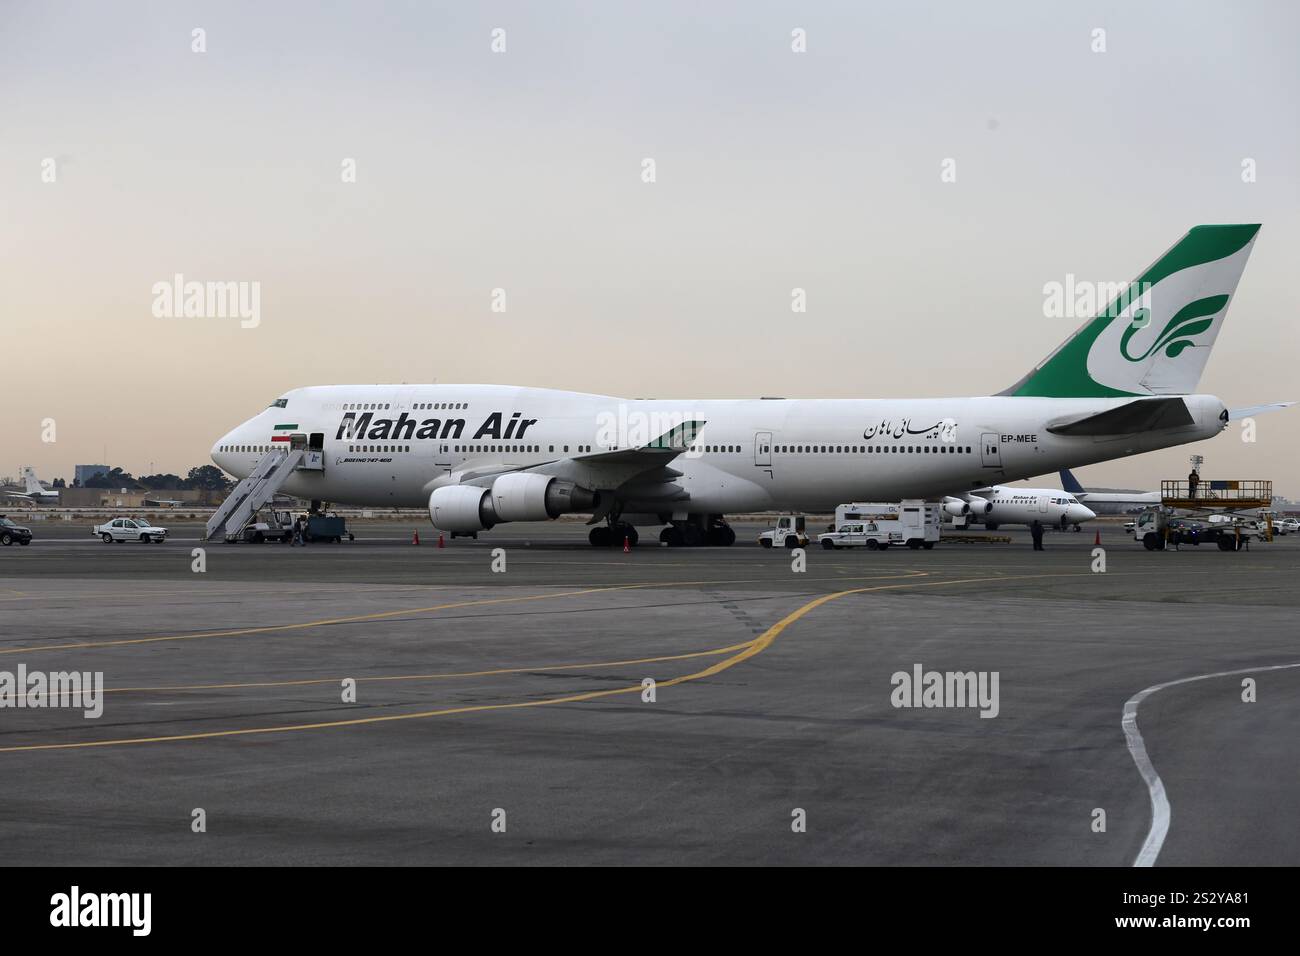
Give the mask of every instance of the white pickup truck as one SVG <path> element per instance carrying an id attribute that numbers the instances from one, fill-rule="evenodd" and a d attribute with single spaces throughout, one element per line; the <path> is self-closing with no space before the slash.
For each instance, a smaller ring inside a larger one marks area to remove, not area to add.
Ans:
<path id="1" fill-rule="evenodd" d="M 127 540 L 138 541 L 142 543 L 162 543 L 167 537 L 167 529 L 151 525 L 146 518 L 116 518 L 108 522 L 92 527 L 91 534 L 99 537 L 106 543 L 122 542 Z"/>

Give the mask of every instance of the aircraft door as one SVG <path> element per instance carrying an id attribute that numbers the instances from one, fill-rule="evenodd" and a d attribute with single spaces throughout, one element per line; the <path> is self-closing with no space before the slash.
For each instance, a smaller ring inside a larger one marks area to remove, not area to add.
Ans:
<path id="1" fill-rule="evenodd" d="M 437 440 L 434 444 L 434 467 L 436 476 L 450 474 L 454 467 L 454 455 L 452 443 Z"/>
<path id="2" fill-rule="evenodd" d="M 1001 468 L 999 445 L 999 435 L 995 433 L 982 433 L 981 438 L 981 460 L 984 467 Z"/>
<path id="3" fill-rule="evenodd" d="M 754 440 L 754 459 L 756 468 L 763 470 L 770 479 L 774 478 L 774 473 L 772 469 L 772 432 L 756 432 Z"/>

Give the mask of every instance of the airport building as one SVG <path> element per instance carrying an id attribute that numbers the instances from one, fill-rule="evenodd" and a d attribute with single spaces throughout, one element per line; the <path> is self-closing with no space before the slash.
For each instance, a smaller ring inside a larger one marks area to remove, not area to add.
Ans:
<path id="1" fill-rule="evenodd" d="M 99 475 L 106 474 L 111 470 L 109 465 L 95 464 L 81 464 L 75 466 L 74 478 L 75 482 L 78 486 L 84 486 L 88 480 Z"/>

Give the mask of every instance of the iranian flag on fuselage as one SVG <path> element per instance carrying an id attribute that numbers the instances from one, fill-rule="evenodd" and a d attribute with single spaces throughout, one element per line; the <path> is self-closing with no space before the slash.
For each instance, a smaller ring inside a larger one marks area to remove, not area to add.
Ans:
<path id="1" fill-rule="evenodd" d="M 278 424 L 274 427 L 271 442 L 284 442 L 286 443 L 290 441 L 290 433 L 298 429 L 300 426 L 296 423 Z"/>

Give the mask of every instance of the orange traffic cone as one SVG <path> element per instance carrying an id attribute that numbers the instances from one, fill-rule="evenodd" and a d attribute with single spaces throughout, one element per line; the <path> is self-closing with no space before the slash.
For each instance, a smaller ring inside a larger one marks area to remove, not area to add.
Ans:
<path id="1" fill-rule="evenodd" d="M 413 532 L 412 545 L 419 545 L 421 541 L 419 540 L 418 529 Z"/>
<path id="2" fill-rule="evenodd" d="M 437 548 L 444 548 L 445 546 L 444 537 L 443 533 L 439 533 Z"/>
<path id="3" fill-rule="evenodd" d="M 1099 547 L 1101 544 L 1100 532 L 1099 527 L 1096 531 L 1094 545 Z"/>
<path id="4" fill-rule="evenodd" d="M 623 546 L 623 553 L 630 553 L 630 538 L 627 536 L 625 536 Z"/>

